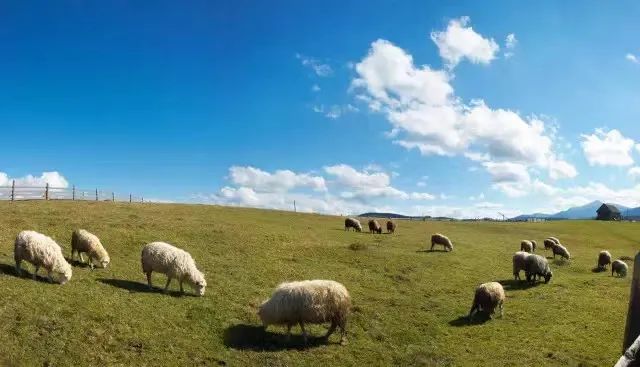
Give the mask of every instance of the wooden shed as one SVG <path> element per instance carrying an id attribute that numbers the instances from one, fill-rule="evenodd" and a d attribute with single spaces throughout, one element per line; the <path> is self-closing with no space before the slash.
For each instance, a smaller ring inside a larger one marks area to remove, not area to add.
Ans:
<path id="1" fill-rule="evenodd" d="M 602 204 L 598 210 L 597 208 L 597 215 L 596 220 L 621 220 L 622 216 L 620 212 L 616 206 L 611 204 Z"/>

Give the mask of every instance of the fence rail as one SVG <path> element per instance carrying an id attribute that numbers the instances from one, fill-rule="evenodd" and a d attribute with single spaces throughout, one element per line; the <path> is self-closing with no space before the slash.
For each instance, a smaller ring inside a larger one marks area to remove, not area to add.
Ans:
<path id="1" fill-rule="evenodd" d="M 144 197 L 130 194 L 122 194 L 110 191 L 95 189 L 86 189 L 76 188 L 74 184 L 71 188 L 54 187 L 47 184 L 44 186 L 17 186 L 13 180 L 11 186 L 0 186 L 0 200 L 18 201 L 21 200 L 67 200 L 98 201 L 139 202 L 144 202 Z"/>

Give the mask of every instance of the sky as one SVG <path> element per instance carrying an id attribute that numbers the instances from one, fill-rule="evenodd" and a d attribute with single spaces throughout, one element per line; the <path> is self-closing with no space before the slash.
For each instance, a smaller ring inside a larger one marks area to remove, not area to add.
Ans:
<path id="1" fill-rule="evenodd" d="M 0 124 L 6 143 L 0 146 L 0 187 L 15 179 L 19 184 L 86 187 L 137 195 L 152 200 L 271 208 L 300 211 L 347 215 L 371 211 L 390 211 L 412 215 L 479 217 L 555 211 L 597 200 L 640 207 L 640 34 L 640 3 L 618 0 L 603 7 L 595 1 L 534 2 L 416 1 L 292 1 L 88 2 L 71 0 L 58 2 L 5 1 L 0 4 Z"/>

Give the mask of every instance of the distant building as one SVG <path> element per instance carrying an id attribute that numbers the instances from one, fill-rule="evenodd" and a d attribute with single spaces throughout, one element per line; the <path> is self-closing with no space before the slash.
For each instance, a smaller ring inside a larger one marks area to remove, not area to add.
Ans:
<path id="1" fill-rule="evenodd" d="M 597 215 L 596 220 L 621 220 L 622 216 L 620 212 L 617 207 L 611 204 L 602 204 L 598 210 L 597 208 Z"/>
<path id="2" fill-rule="evenodd" d="M 543 222 L 547 220 L 544 218 L 534 217 L 530 217 L 525 220 L 528 222 Z"/>

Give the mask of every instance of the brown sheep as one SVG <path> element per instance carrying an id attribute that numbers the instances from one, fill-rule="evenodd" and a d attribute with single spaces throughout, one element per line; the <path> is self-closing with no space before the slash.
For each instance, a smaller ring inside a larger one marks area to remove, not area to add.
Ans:
<path id="1" fill-rule="evenodd" d="M 389 233 L 392 234 L 395 232 L 396 227 L 396 223 L 392 222 L 394 221 L 389 220 L 386 225 L 388 234 Z"/>
<path id="2" fill-rule="evenodd" d="M 382 228 L 378 221 L 374 219 L 371 219 L 368 223 L 370 233 L 376 233 L 381 234 L 382 232 Z"/>

